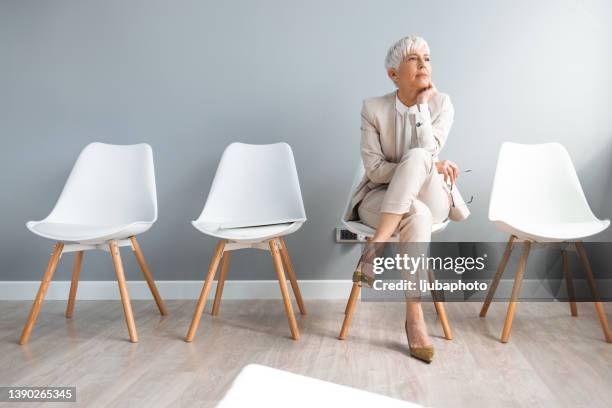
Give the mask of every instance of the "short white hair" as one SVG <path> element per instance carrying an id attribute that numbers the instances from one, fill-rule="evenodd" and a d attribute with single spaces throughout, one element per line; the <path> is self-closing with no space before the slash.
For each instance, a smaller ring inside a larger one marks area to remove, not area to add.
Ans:
<path id="1" fill-rule="evenodd" d="M 401 63 L 410 53 L 425 47 L 429 53 L 429 47 L 426 41 L 421 37 L 414 35 L 413 35 L 402 38 L 391 46 L 388 51 L 385 60 L 385 67 L 387 70 L 391 68 L 399 69 Z"/>

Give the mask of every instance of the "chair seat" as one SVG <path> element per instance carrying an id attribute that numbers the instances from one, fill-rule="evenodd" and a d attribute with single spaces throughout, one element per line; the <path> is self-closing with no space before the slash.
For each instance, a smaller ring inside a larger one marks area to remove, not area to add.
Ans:
<path id="1" fill-rule="evenodd" d="M 219 408 L 233 408 L 253 406 L 258 406 L 271 408 L 298 407 L 375 407 L 379 408 L 392 407 L 421 407 L 421 405 L 388 397 L 363 390 L 333 383 L 273 368 L 255 364 L 249 364 L 242 369 L 223 398 L 217 406 Z"/>
<path id="2" fill-rule="evenodd" d="M 82 243 L 101 243 L 113 239 L 124 239 L 147 231 L 153 224 L 153 222 L 138 222 L 121 225 L 102 226 L 94 225 L 60 223 L 41 221 L 30 221 L 26 225 L 29 230 L 42 237 L 58 241 L 63 241 Z"/>
<path id="3" fill-rule="evenodd" d="M 261 241 L 275 237 L 287 235 L 296 231 L 302 226 L 303 222 L 297 222 L 248 227 L 218 229 L 215 225 L 200 221 L 192 221 L 193 226 L 200 231 L 205 234 L 216 237 L 233 241 L 250 242 L 254 242 Z"/>
<path id="4" fill-rule="evenodd" d="M 342 221 L 348 230 L 356 234 L 360 234 L 369 237 L 373 236 L 376 230 L 363 223 L 356 221 Z M 445 229 L 448 225 L 450 221 L 447 221 L 440 223 L 433 224 L 432 229 L 432 233 L 440 232 Z M 399 236 L 400 235 L 396 234 L 391 237 L 391 241 L 399 241 Z"/>
<path id="5" fill-rule="evenodd" d="M 537 241 L 554 241 L 575 240 L 585 238 L 596 234 L 606 229 L 610 224 L 609 220 L 603 220 L 595 219 L 590 221 L 574 222 L 542 223 L 526 222 L 518 220 L 509 222 L 499 221 L 495 221 L 496 225 L 501 229 L 520 238 L 526 238 L 533 239 Z"/>

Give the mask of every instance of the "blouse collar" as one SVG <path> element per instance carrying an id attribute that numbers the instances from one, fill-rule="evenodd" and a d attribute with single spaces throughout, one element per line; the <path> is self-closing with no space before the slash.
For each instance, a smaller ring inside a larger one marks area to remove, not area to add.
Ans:
<path id="1" fill-rule="evenodd" d="M 407 106 L 400 100 L 396 90 L 395 95 L 395 103 L 396 111 L 401 114 L 410 113 L 415 113 L 419 111 L 417 104 L 411 105 L 412 106 Z M 421 108 L 426 107 L 426 104 L 421 104 Z"/>

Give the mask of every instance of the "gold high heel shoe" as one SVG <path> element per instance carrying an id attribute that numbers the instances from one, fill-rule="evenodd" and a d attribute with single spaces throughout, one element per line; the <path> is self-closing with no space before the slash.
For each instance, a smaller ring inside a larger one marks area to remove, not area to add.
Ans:
<path id="1" fill-rule="evenodd" d="M 373 287 L 375 279 L 375 275 L 373 271 L 373 267 L 374 259 L 383 255 L 384 247 L 384 243 L 377 242 L 375 243 L 368 242 L 365 247 L 359 260 L 356 268 L 353 274 L 352 282 L 358 283 L 360 287 L 365 283 L 369 287 Z"/>
<path id="2" fill-rule="evenodd" d="M 414 347 L 410 346 L 410 342 L 409 338 L 408 333 L 407 321 L 405 321 L 405 328 L 407 339 L 408 339 L 410 355 L 415 358 L 429 364 L 433 361 L 434 351 L 434 347 L 430 345 L 431 346 L 419 347 Z"/>

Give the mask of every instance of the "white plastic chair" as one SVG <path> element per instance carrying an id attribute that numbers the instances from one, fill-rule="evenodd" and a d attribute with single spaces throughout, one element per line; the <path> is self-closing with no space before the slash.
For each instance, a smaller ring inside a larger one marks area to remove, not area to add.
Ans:
<path id="1" fill-rule="evenodd" d="M 591 268 L 581 240 L 605 230 L 610 224 L 609 220 L 600 220 L 592 213 L 567 150 L 560 143 L 531 144 L 520 144 L 507 142 L 502 144 L 499 154 L 491 196 L 489 210 L 489 218 L 499 229 L 511 235 L 480 313 L 480 317 L 485 317 L 488 309 L 512 251 L 513 241 L 523 241 L 524 245 L 515 279 L 510 302 L 501 339 L 504 343 L 508 341 L 518 297 L 530 248 L 532 242 L 566 242 L 561 252 L 563 266 L 570 303 L 570 309 L 573 316 L 577 315 L 576 303 L 572 299 L 574 293 L 567 253 L 571 241 L 575 241 L 575 247 L 582 261 L 595 302 L 596 309 L 607 341 L 612 343 L 612 335 L 609 330 L 602 304 L 598 300 Z"/>
<path id="2" fill-rule="evenodd" d="M 130 341 L 137 342 L 137 335 L 119 251 L 119 246 L 131 246 L 133 250 L 161 314 L 166 315 L 165 308 L 135 236 L 147 231 L 157 219 L 157 202 L 152 149 L 148 144 L 118 145 L 91 143 L 82 150 L 55 206 L 49 215 L 41 221 L 31 221 L 26 224 L 28 229 L 38 235 L 57 242 L 22 334 L 20 344 L 27 343 L 49 284 L 61 255 L 68 252 L 76 252 L 66 317 L 72 317 L 83 255 L 85 250 L 97 249 L 110 251 L 115 268 L 129 333 Z"/>
<path id="3" fill-rule="evenodd" d="M 345 216 L 348 212 L 350 208 L 351 200 L 357 189 L 365 174 L 365 169 L 362 161 L 360 158 L 346 204 L 342 215 L 341 222 L 349 231 L 368 240 L 374 236 L 376 230 L 358 220 L 347 220 Z M 354 282 L 352 286 L 350 294 L 345 311 L 345 316 L 339 337 L 340 340 L 344 340 L 347 336 L 355 309 L 355 306 L 359 295 L 360 285 Z M 447 340 L 452 340 L 452 333 L 445 311 L 443 302 L 439 301 L 433 301 Z M 450 221 L 446 220 L 441 223 L 436 223 L 432 225 L 432 234 L 443 231 L 448 225 Z M 399 242 L 399 234 L 395 234 L 387 242 Z"/>
<path id="4" fill-rule="evenodd" d="M 255 407 L 278 408 L 349 407 L 404 408 L 423 408 L 422 405 L 392 398 L 360 389 L 350 387 L 266 366 L 255 364 L 248 364 L 242 368 L 224 396 L 215 408 L 234 408 Z"/>
<path id="5" fill-rule="evenodd" d="M 283 237 L 298 230 L 306 220 L 297 172 L 292 151 L 289 145 L 285 143 L 258 145 L 239 143 L 232 143 L 225 150 L 222 156 L 203 210 L 198 219 L 192 222 L 194 227 L 205 234 L 219 238 L 196 308 L 193 319 L 185 340 L 191 342 L 195 336 L 219 262 L 223 259 L 212 311 L 212 315 L 218 314 L 231 251 L 244 248 L 253 248 L 271 251 L 293 339 L 299 339 L 299 332 L 288 291 L 283 265 L 283 261 L 301 314 L 306 312 L 287 248 Z"/>

